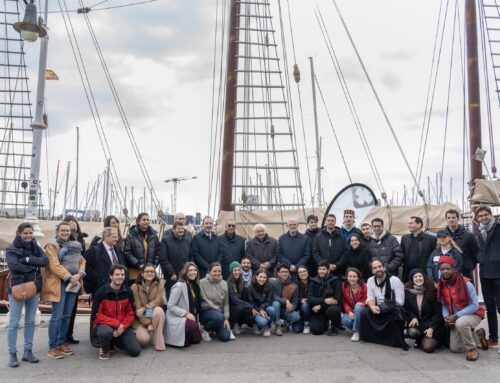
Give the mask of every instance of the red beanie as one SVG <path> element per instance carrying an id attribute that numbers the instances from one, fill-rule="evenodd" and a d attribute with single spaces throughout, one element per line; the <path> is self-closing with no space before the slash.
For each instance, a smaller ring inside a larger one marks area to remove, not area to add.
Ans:
<path id="1" fill-rule="evenodd" d="M 439 264 L 443 264 L 445 263 L 451 265 L 453 267 L 455 267 L 455 261 L 452 257 L 448 256 L 441 256 L 439 259 Z"/>

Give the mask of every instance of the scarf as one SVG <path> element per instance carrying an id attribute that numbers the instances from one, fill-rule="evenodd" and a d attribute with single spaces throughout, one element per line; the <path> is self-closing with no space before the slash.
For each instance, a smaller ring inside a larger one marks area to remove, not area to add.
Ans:
<path id="1" fill-rule="evenodd" d="M 443 255 L 447 255 L 452 249 L 451 245 L 446 246 L 448 247 L 442 247 L 440 248 L 442 256 Z"/>
<path id="2" fill-rule="evenodd" d="M 468 305 L 470 301 L 470 295 L 467 287 L 465 279 L 460 272 L 455 272 L 453 276 L 449 279 L 445 279 L 441 276 L 438 283 L 437 294 L 437 298 L 438 302 L 441 302 L 443 292 L 446 288 L 455 286 L 456 293 L 457 299 L 454 303 L 459 310 L 464 307 Z M 452 314 L 454 309 L 451 306 L 447 306 L 449 313 Z"/>
<path id="3" fill-rule="evenodd" d="M 486 241 L 487 239 L 488 233 L 493 227 L 495 223 L 495 219 L 491 219 L 489 223 L 485 225 L 481 223 L 478 227 L 478 229 L 483 240 Z"/>
<path id="4" fill-rule="evenodd" d="M 21 250 L 20 254 L 24 257 L 34 256 L 38 257 L 42 257 L 43 256 L 43 252 L 39 245 L 38 244 L 35 239 L 32 240 L 28 242 L 23 240 L 18 236 L 16 236 L 14 240 L 13 244 L 15 248 Z"/>
<path id="5" fill-rule="evenodd" d="M 375 233 L 372 234 L 372 238 L 376 240 L 375 241 L 379 244 L 381 243 L 381 239 L 387 234 L 387 230 L 386 232 L 385 228 L 379 238 L 375 235 Z"/>
<path id="6" fill-rule="evenodd" d="M 251 281 L 252 277 L 252 272 L 251 268 L 248 272 L 245 272 L 242 268 L 241 273 L 241 278 L 243 278 L 244 284 L 248 287 Z"/>
<path id="7" fill-rule="evenodd" d="M 342 228 L 348 232 L 350 233 L 355 227 L 355 223 L 353 222 L 352 226 L 349 228 L 347 228 L 347 227 L 344 222 L 342 225 Z"/>
<path id="8" fill-rule="evenodd" d="M 405 290 L 412 294 L 416 295 L 417 306 L 419 311 L 419 315 L 421 312 L 423 298 L 423 295 L 425 291 L 425 286 L 418 286 L 414 285 L 410 288 L 406 288 Z"/>
<path id="9" fill-rule="evenodd" d="M 392 289 L 390 281 L 390 276 L 386 275 L 385 279 L 379 284 L 377 277 L 374 278 L 375 284 L 381 291 L 385 285 L 385 290 L 384 297 L 385 301 L 389 301 L 392 300 Z"/>

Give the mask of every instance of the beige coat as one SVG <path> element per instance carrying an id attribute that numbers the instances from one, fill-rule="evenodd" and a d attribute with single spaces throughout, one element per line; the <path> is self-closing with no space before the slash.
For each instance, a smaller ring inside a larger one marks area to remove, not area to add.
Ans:
<path id="1" fill-rule="evenodd" d="M 59 245 L 56 243 L 48 243 L 44 249 L 49 261 L 49 263 L 43 274 L 43 282 L 41 296 L 41 301 L 50 302 L 59 302 L 61 294 L 61 281 L 68 280 L 72 276 L 65 267 L 60 264 L 58 256 Z M 84 273 L 85 269 L 85 259 L 80 255 L 79 270 L 80 272 Z M 80 283 L 83 283 L 83 278 L 81 278 Z"/>
<path id="2" fill-rule="evenodd" d="M 132 293 L 133 291 L 135 310 L 143 308 L 149 308 L 153 309 L 157 307 L 162 307 L 163 303 L 164 289 L 164 279 L 159 281 L 153 281 L 150 287 L 149 295 L 144 282 L 140 285 L 134 283 L 131 287 Z M 146 318 L 145 313 L 139 318 L 135 317 L 134 323 L 131 325 L 134 329 L 140 326 L 146 327 L 150 324 L 152 324 L 152 318 Z"/>

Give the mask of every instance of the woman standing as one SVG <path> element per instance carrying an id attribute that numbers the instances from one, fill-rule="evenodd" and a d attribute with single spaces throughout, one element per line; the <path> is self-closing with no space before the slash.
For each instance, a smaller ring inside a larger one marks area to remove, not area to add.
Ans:
<path id="1" fill-rule="evenodd" d="M 427 276 L 432 280 L 437 283 L 440 277 L 439 268 L 439 259 L 443 256 L 450 256 L 455 262 L 457 271 L 461 272 L 463 260 L 462 257 L 462 251 L 454 241 L 447 230 L 440 230 L 437 234 L 437 247 L 430 255 L 426 266 Z"/>
<path id="2" fill-rule="evenodd" d="M 249 301 L 248 291 L 245 285 L 245 282 L 242 276 L 241 266 L 239 262 L 235 261 L 229 265 L 230 276 L 227 282 L 229 291 L 230 311 L 230 316 L 229 320 L 234 334 L 238 336 L 241 332 L 240 327 L 243 323 L 248 326 L 252 326 L 254 321 L 254 317 L 256 313 Z"/>
<path id="3" fill-rule="evenodd" d="M 277 313 L 272 305 L 274 293 L 268 277 L 267 271 L 264 269 L 258 269 L 253 277 L 248 291 L 250 303 L 252 304 L 255 314 L 255 324 L 256 322 L 255 334 L 259 335 L 263 329 L 263 336 L 268 337 L 271 335 L 270 328 L 272 324 L 276 322 Z"/>
<path id="4" fill-rule="evenodd" d="M 307 298 L 310 280 L 309 271 L 306 266 L 300 266 L 297 273 L 298 277 L 297 283 L 299 290 L 299 312 L 302 320 L 296 322 L 292 324 L 292 330 L 296 333 L 310 334 L 310 320 L 311 310 Z"/>
<path id="5" fill-rule="evenodd" d="M 121 251 L 123 251 L 124 243 L 124 239 L 123 239 L 120 227 L 120 222 L 116 216 L 111 215 L 107 216 L 106 216 L 103 222 L 103 228 L 110 227 L 117 229 L 119 239 L 116 245 L 120 250 Z M 101 242 L 102 238 L 97 235 L 92 239 L 90 246 L 91 247 L 97 245 Z"/>
<path id="6" fill-rule="evenodd" d="M 157 277 L 154 265 L 147 263 L 144 267 L 140 275 L 131 287 L 134 297 L 135 311 L 136 317 L 132 326 L 135 330 L 137 340 L 143 347 L 153 338 L 153 347 L 158 351 L 165 351 L 165 345 L 163 333 L 165 318 L 165 313 L 163 309 L 164 281 Z"/>
<path id="7" fill-rule="evenodd" d="M 364 243 L 359 235 L 355 233 L 356 234 L 352 234 L 349 240 L 350 246 L 347 252 L 346 259 L 346 268 L 355 268 L 361 272 L 361 278 L 365 283 L 371 275 L 370 264 L 370 253 L 368 249 Z"/>
<path id="8" fill-rule="evenodd" d="M 187 347 L 193 344 L 197 344 L 201 342 L 201 334 L 197 320 L 201 308 L 200 293 L 198 282 L 198 267 L 192 262 L 187 262 L 179 274 L 178 282 L 175 283 L 171 290 L 167 306 L 165 328 L 164 335 L 166 344 L 178 347 Z"/>
<path id="9" fill-rule="evenodd" d="M 343 306 L 342 325 L 352 330 L 353 334 L 350 341 L 356 342 L 359 341 L 359 320 L 361 312 L 366 305 L 367 291 L 367 285 L 361 281 L 361 272 L 355 268 L 348 268 L 346 274 L 347 278 L 347 282 L 344 283 L 342 289 L 342 302 Z"/>
<path id="10" fill-rule="evenodd" d="M 134 283 L 146 263 L 150 263 L 156 265 L 158 264 L 160 242 L 156 231 L 151 227 L 149 215 L 146 213 L 140 213 L 136 219 L 136 225 L 131 227 L 125 240 L 124 249 L 124 256 L 129 268 L 129 282 L 130 284 Z"/>
<path id="11" fill-rule="evenodd" d="M 50 319 L 48 328 L 49 336 L 49 349 L 47 355 L 56 359 L 60 359 L 65 356 L 73 354 L 73 350 L 66 345 L 67 335 L 71 314 L 77 298 L 77 294 L 81 287 L 81 283 L 85 268 L 85 260 L 81 254 L 82 248 L 78 241 L 71 241 L 71 228 L 69 223 L 65 222 L 61 222 L 57 227 L 55 241 L 46 245 L 45 250 L 49 261 L 44 273 L 42 292 L 41 297 L 42 301 L 48 301 L 52 302 L 52 314 Z"/>
<path id="12" fill-rule="evenodd" d="M 437 290 L 434 283 L 430 279 L 426 277 L 422 269 L 413 269 L 409 274 L 410 281 L 405 284 L 405 309 L 408 317 L 407 321 L 409 337 L 416 340 L 415 347 L 420 347 L 424 351 L 431 354 L 442 342 L 444 334 L 444 324 L 441 312 L 441 306 L 437 299 Z"/>
<path id="13" fill-rule="evenodd" d="M 16 236 L 12 244 L 7 248 L 6 253 L 7 264 L 10 271 L 10 283 L 8 288 L 9 308 L 9 321 L 7 327 L 7 339 L 9 355 L 9 367 L 18 367 L 17 350 L 16 346 L 17 338 L 17 331 L 23 308 L 25 312 L 24 329 L 24 352 L 22 360 L 32 363 L 36 363 L 40 360 L 33 355 L 32 350 L 35 327 L 35 317 L 40 296 L 40 292 L 42 285 L 42 280 L 40 272 L 40 267 L 44 267 L 48 265 L 48 260 L 43 251 L 37 243 L 33 236 L 33 226 L 29 223 L 22 223 L 17 227 Z M 13 295 L 12 288 L 27 282 L 34 282 L 36 286 L 36 291 L 33 296 L 25 300 L 16 300 Z"/>
<path id="14" fill-rule="evenodd" d="M 204 326 L 204 331 L 209 332 L 214 331 L 219 340 L 225 342 L 236 339 L 230 329 L 229 316 L 230 318 L 229 300 L 229 295 L 227 283 L 222 278 L 222 270 L 219 262 L 214 262 L 209 265 L 207 276 L 200 281 L 201 303 L 200 323 Z M 205 339 L 208 341 L 210 334 L 205 334 Z"/>

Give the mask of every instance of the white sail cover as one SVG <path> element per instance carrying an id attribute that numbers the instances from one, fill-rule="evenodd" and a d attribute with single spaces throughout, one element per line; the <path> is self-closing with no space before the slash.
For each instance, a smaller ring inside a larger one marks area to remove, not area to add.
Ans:
<path id="1" fill-rule="evenodd" d="M 476 179 L 474 189 L 470 201 L 471 206 L 486 205 L 500 206 L 500 180 L 492 180 Z"/>

